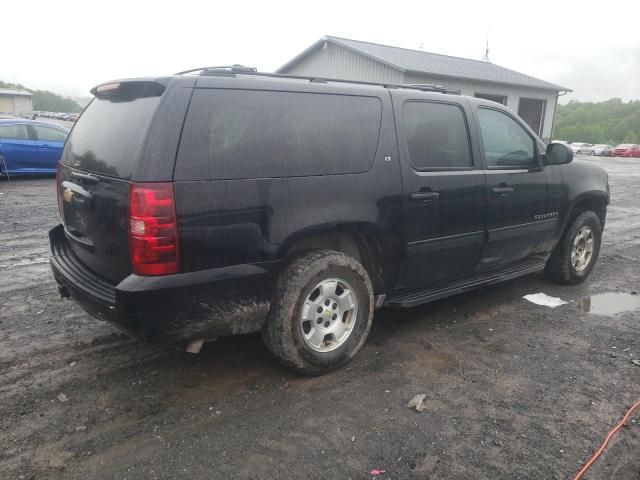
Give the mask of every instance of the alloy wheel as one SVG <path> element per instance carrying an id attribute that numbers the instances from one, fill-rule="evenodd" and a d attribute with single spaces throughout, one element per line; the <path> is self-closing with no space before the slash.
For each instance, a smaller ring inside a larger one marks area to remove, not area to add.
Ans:
<path id="1" fill-rule="evenodd" d="M 359 303 L 357 295 L 352 286 L 344 280 L 339 278 L 330 278 L 318 283 L 307 297 L 301 308 L 300 319 L 300 326 L 303 340 L 310 349 L 319 352 L 328 352 L 336 349 L 345 343 L 351 334 L 357 317 Z"/>

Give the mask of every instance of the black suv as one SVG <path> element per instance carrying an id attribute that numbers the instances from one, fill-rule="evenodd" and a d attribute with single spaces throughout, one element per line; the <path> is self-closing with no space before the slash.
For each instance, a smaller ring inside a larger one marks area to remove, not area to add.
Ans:
<path id="1" fill-rule="evenodd" d="M 304 373 L 318 374 L 341 366 L 358 352 L 368 335 L 375 307 L 411 307 L 450 295 L 542 270 L 554 281 L 578 284 L 590 274 L 598 255 L 609 197 L 607 173 L 592 165 L 572 161 L 572 153 L 562 144 L 545 145 L 513 112 L 499 104 L 426 85 L 383 85 L 258 73 L 252 70 L 211 68 L 197 74 L 124 80 L 102 84 L 91 91 L 95 97 L 72 129 L 58 167 L 57 192 L 62 223 L 50 231 L 52 269 L 63 297 L 72 297 L 90 313 L 148 341 L 198 343 L 224 335 L 262 331 L 266 346 L 285 363 Z"/>

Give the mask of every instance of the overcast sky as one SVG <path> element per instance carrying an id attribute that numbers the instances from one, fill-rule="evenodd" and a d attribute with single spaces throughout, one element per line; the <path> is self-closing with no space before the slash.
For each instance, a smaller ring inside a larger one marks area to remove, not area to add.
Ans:
<path id="1" fill-rule="evenodd" d="M 32 88 L 49 89 L 64 95 L 86 96 L 94 84 L 115 78 L 164 74 L 200 66 L 240 63 L 266 71 L 273 71 L 325 34 L 416 49 L 422 45 L 425 51 L 477 59 L 483 57 L 486 37 L 489 31 L 490 60 L 495 63 L 575 90 L 561 100 L 597 101 L 615 97 L 640 100 L 640 3 L 636 0 L 582 1 L 564 2 L 557 0 L 493 2 L 489 1 L 352 2 L 327 0 L 280 2 L 273 0 L 250 2 L 234 0 L 195 1 L 89 0 L 3 1 L 1 7 L 3 45 L 0 49 L 0 80 L 22 83 Z"/>

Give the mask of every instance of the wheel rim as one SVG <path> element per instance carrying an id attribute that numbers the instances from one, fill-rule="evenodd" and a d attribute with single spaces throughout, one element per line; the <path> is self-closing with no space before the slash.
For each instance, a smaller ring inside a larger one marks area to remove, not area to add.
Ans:
<path id="1" fill-rule="evenodd" d="M 594 237 L 593 232 L 589 226 L 582 226 L 574 238 L 571 253 L 571 263 L 573 268 L 576 272 L 580 272 L 586 269 L 590 263 L 593 255 L 594 245 Z"/>
<path id="2" fill-rule="evenodd" d="M 317 352 L 328 352 L 336 349 L 346 342 L 353 330 L 357 316 L 359 304 L 357 294 L 351 285 L 343 279 L 337 278 L 330 278 L 318 283 L 312 290 L 303 303 L 300 315 L 300 327 L 303 340 L 308 347 Z"/>

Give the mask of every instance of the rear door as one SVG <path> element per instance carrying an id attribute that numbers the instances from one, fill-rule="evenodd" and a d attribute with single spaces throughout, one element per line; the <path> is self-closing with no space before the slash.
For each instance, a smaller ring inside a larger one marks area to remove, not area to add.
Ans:
<path id="1" fill-rule="evenodd" d="M 53 127 L 42 125 L 31 124 L 30 129 L 32 130 L 35 143 L 38 151 L 36 161 L 39 169 L 55 172 L 56 165 L 61 156 L 64 144 L 69 132 Z"/>
<path id="2" fill-rule="evenodd" d="M 434 94 L 409 93 L 405 91 L 391 92 L 394 97 L 394 110 L 398 127 L 403 181 L 404 230 L 406 249 L 406 258 L 398 284 L 399 288 L 425 286 L 462 277 L 474 272 L 484 240 L 485 217 L 484 204 L 484 176 L 479 162 L 475 161 L 471 141 L 473 133 L 469 128 L 469 118 L 468 103 L 464 98 Z"/>
<path id="3" fill-rule="evenodd" d="M 29 136 L 28 127 L 24 124 L 4 124 L 0 126 L 0 169 L 3 171 L 13 172 L 17 173 L 21 171 L 27 173 L 33 170 L 36 161 L 37 149 L 34 142 Z"/>
<path id="4" fill-rule="evenodd" d="M 483 271 L 495 270 L 531 256 L 545 252 L 547 236 L 557 227 L 558 211 L 548 211 L 548 174 L 543 168 L 539 154 L 540 146 L 536 138 L 515 116 L 506 110 L 480 104 L 475 111 L 479 129 L 479 138 L 486 178 L 487 218 L 487 242 L 483 250 L 478 270 Z"/>
<path id="5" fill-rule="evenodd" d="M 101 94 L 99 90 L 96 97 L 86 109 L 69 136 L 62 155 L 58 181 L 61 214 L 66 236 L 74 252 L 82 263 L 101 276 L 116 283 L 131 273 L 127 220 L 130 183 L 133 179 L 140 163 L 147 161 L 143 154 L 143 149 L 151 124 L 160 104 L 165 86 L 147 82 L 114 83 Z"/>

